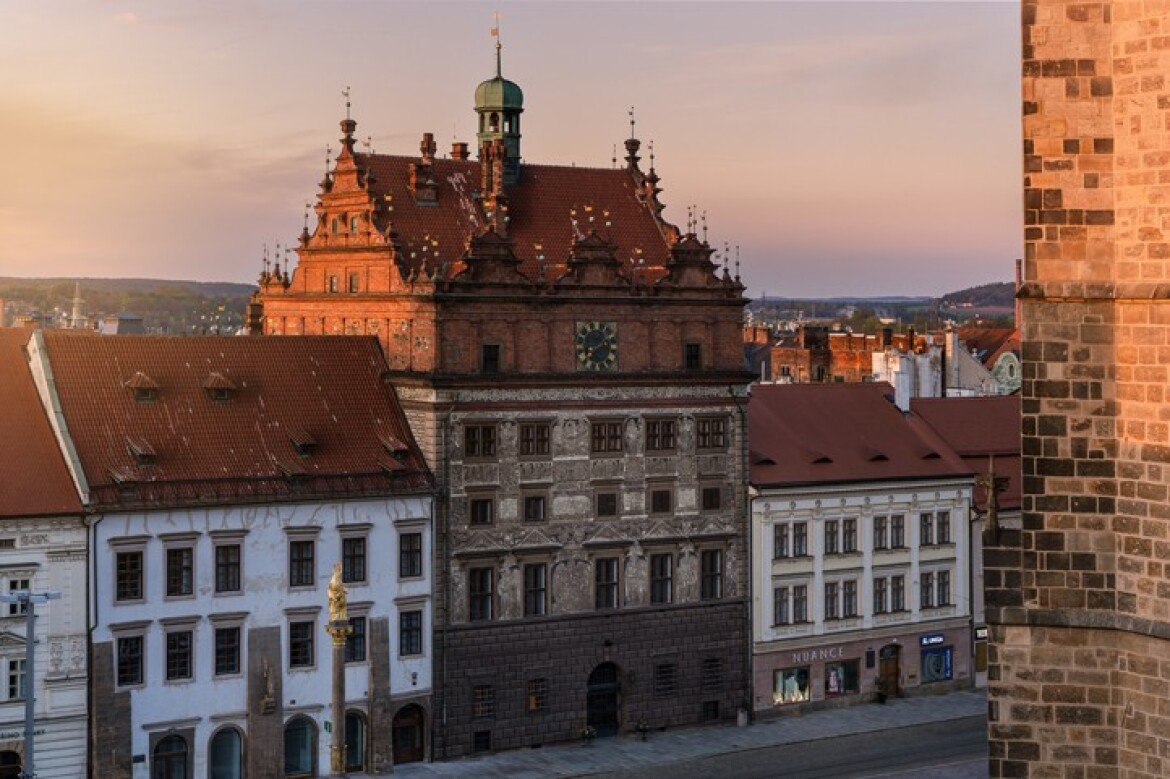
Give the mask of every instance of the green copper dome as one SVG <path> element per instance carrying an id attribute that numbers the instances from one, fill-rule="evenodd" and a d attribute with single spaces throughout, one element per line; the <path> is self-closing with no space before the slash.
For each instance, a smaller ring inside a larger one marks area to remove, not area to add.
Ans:
<path id="1" fill-rule="evenodd" d="M 476 109 L 523 110 L 523 94 L 521 88 L 515 83 L 500 76 L 495 77 L 479 84 L 475 92 L 475 103 Z"/>

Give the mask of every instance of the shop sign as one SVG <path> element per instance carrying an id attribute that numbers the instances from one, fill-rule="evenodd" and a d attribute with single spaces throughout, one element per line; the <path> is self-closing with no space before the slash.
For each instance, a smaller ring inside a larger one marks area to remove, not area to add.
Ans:
<path id="1" fill-rule="evenodd" d="M 980 626 L 975 628 L 974 634 L 977 641 L 984 641 L 988 639 L 988 626 Z"/>
<path id="2" fill-rule="evenodd" d="M 920 646 L 923 647 L 939 646 L 945 644 L 946 638 L 944 634 L 927 634 L 920 636 Z"/>
<path id="3" fill-rule="evenodd" d="M 815 661 L 830 660 L 839 659 L 843 657 L 843 651 L 840 646 L 793 652 L 792 653 L 792 664 L 804 664 Z"/>
<path id="4" fill-rule="evenodd" d="M 8 741 L 11 740 L 19 740 L 25 738 L 25 732 L 22 728 L 21 730 L 8 730 L 0 731 L 0 740 Z M 46 733 L 44 728 L 34 730 L 34 736 L 40 736 Z"/>

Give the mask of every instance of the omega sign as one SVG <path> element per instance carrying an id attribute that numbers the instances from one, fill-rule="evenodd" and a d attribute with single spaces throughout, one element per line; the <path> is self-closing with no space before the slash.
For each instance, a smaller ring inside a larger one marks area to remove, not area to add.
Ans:
<path id="1" fill-rule="evenodd" d="M 814 661 L 839 659 L 843 656 L 842 647 L 833 647 L 809 650 L 792 653 L 792 664 L 801 664 Z"/>

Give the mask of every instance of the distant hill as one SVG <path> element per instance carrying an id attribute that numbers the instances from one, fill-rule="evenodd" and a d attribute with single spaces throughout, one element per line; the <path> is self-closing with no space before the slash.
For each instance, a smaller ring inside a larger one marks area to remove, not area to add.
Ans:
<path id="1" fill-rule="evenodd" d="M 1015 289 L 1013 284 L 1009 282 L 998 282 L 981 285 L 946 294 L 940 300 L 940 304 L 945 308 L 963 307 L 986 308 L 1013 308 Z"/>
<path id="2" fill-rule="evenodd" d="M 72 309 L 75 287 L 79 282 L 84 313 L 92 322 L 123 311 L 140 315 L 149 331 L 177 334 L 204 332 L 218 328 L 222 333 L 243 326 L 246 303 L 255 286 L 236 283 L 146 279 L 91 279 L 62 278 L 36 279 L 0 277 L 0 297 L 5 303 L 6 320 L 35 310 L 56 320 L 69 317 Z"/>

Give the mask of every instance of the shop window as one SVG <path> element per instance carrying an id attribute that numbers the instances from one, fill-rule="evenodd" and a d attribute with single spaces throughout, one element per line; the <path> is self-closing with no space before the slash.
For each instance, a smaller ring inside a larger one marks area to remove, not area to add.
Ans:
<path id="1" fill-rule="evenodd" d="M 949 680 L 953 678 L 953 647 L 939 647 L 922 651 L 921 657 L 921 683 L 928 683 Z"/>
<path id="2" fill-rule="evenodd" d="M 847 694 L 859 693 L 860 688 L 859 684 L 860 668 L 860 663 L 857 659 L 826 664 L 825 675 L 825 691 L 826 697 Z"/>
<path id="3" fill-rule="evenodd" d="M 810 687 L 809 689 L 810 670 L 808 666 L 774 670 L 774 682 L 773 699 L 775 705 L 789 704 L 803 702 L 809 700 Z"/>

